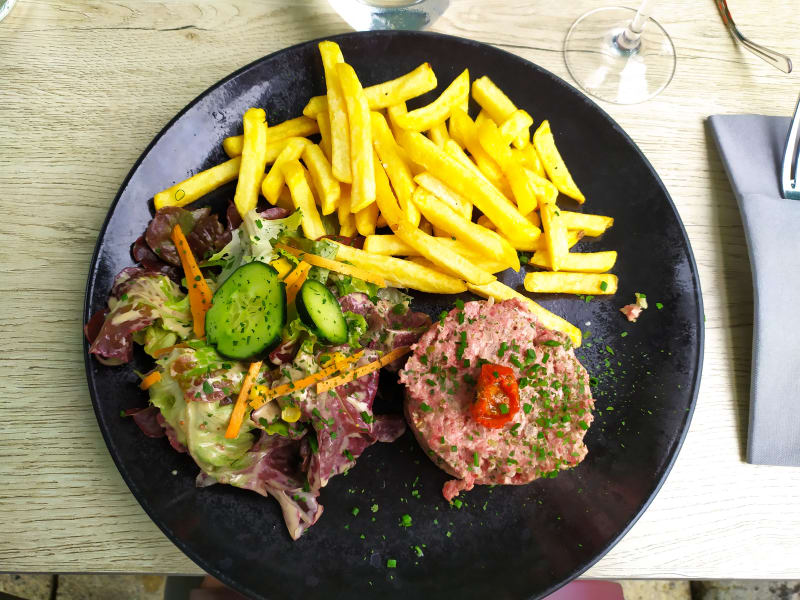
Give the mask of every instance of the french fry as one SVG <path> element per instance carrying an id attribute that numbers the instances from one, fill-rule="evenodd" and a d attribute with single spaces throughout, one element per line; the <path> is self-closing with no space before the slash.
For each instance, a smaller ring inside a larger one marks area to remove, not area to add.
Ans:
<path id="1" fill-rule="evenodd" d="M 272 141 L 268 137 L 266 149 L 266 164 L 270 164 L 274 162 L 279 154 L 285 147 L 289 138 L 285 138 Z M 227 150 L 225 144 L 230 138 L 226 138 L 223 142 L 223 149 L 225 149 L 227 155 L 232 158 L 241 155 L 241 143 L 234 146 L 228 143 L 228 148 Z M 236 150 L 236 154 L 232 153 Z"/>
<path id="2" fill-rule="evenodd" d="M 394 234 L 387 235 L 371 235 L 366 237 L 363 246 L 364 250 L 371 253 L 389 256 L 421 256 L 420 252 L 407 244 Z M 481 252 L 478 252 L 459 241 L 451 238 L 440 238 L 439 243 L 444 245 L 451 250 L 459 254 L 465 258 L 475 261 L 483 261 L 486 259 Z"/>
<path id="3" fill-rule="evenodd" d="M 370 110 L 378 110 L 404 102 L 436 88 L 437 80 L 433 70 L 429 63 L 423 63 L 411 72 L 392 80 L 364 88 Z M 311 99 L 303 110 L 303 114 L 309 117 L 313 117 L 322 111 L 328 111 L 327 100 L 326 96 L 316 96 Z"/>
<path id="4" fill-rule="evenodd" d="M 355 214 L 375 202 L 375 184 L 373 166 L 373 153 L 370 112 L 362 87 L 352 66 L 346 63 L 340 63 L 336 65 L 340 86 L 346 102 L 350 132 L 351 171 L 352 175 L 351 202 L 351 211 Z"/>
<path id="5" fill-rule="evenodd" d="M 467 290 L 464 281 L 414 263 L 410 261 L 387 256 L 373 254 L 347 246 L 339 245 L 337 256 L 337 260 L 346 261 L 360 268 L 381 275 L 393 287 L 407 288 L 430 293 L 447 294 L 457 294 Z"/>
<path id="6" fill-rule="evenodd" d="M 330 215 L 336 210 L 341 193 L 340 184 L 333 175 L 332 168 L 319 145 L 309 144 L 304 148 L 302 157 L 320 201 L 322 215 Z"/>
<path id="7" fill-rule="evenodd" d="M 437 80 L 434 72 L 429 63 L 425 62 L 407 74 L 391 80 L 365 88 L 365 93 L 371 110 L 379 110 L 412 99 L 436 88 Z"/>
<path id="8" fill-rule="evenodd" d="M 512 154 L 517 157 L 518 161 L 524 166 L 539 176 L 543 178 L 547 175 L 539 157 L 532 143 L 521 149 L 512 149 Z"/>
<path id="9" fill-rule="evenodd" d="M 276 159 L 269 171 L 263 179 L 261 186 L 262 193 L 271 204 L 276 204 L 284 185 L 284 176 L 282 165 L 287 162 L 294 160 L 298 160 L 301 156 L 306 145 L 310 145 L 312 143 L 305 138 L 299 137 L 288 138 L 286 146 Z"/>
<path id="10" fill-rule="evenodd" d="M 343 237 L 351 237 L 357 234 L 357 230 L 355 222 L 355 217 L 352 213 L 348 213 L 345 217 L 344 223 L 340 223 L 340 230 L 339 235 Z"/>
<path id="11" fill-rule="evenodd" d="M 326 233 L 316 206 L 313 194 L 309 185 L 305 170 L 297 159 L 284 162 L 281 166 L 287 185 L 290 191 L 294 207 L 301 210 L 302 214 L 301 226 L 305 237 L 315 240 L 325 235 Z"/>
<path id="12" fill-rule="evenodd" d="M 564 333 L 569 337 L 573 345 L 577 347 L 582 344 L 582 335 L 580 329 L 576 327 L 564 319 L 549 311 L 534 301 L 499 281 L 496 281 L 484 286 L 477 286 L 468 284 L 468 288 L 474 293 L 485 298 L 492 298 L 497 301 L 501 301 L 516 298 L 525 303 L 538 320 L 540 324 L 547 328 Z"/>
<path id="13" fill-rule="evenodd" d="M 501 124 L 507 120 L 517 109 L 513 103 L 500 88 L 495 85 L 486 75 L 473 81 L 472 86 L 472 95 L 475 100 L 489 115 L 495 122 Z M 520 135 L 513 142 L 515 147 L 522 148 L 529 143 L 527 136 Z"/>
<path id="14" fill-rule="evenodd" d="M 329 118 L 331 129 L 331 162 L 334 175 L 340 182 L 352 183 L 351 154 L 348 114 L 337 71 L 336 65 L 345 62 L 338 44 L 328 41 L 324 41 L 319 44 L 319 50 L 321 55 L 326 83 Z"/>
<path id="15" fill-rule="evenodd" d="M 559 212 L 558 207 L 554 204 L 545 203 L 540 206 L 540 214 L 542 222 L 547 250 L 550 260 L 550 267 L 552 271 L 560 271 L 562 262 L 568 251 L 567 231 Z"/>
<path id="16" fill-rule="evenodd" d="M 524 215 L 532 214 L 538 205 L 537 195 L 529 175 L 530 171 L 526 169 L 512 157 L 506 167 L 506 177 L 512 190 L 512 193 L 516 201 L 519 212 Z"/>
<path id="17" fill-rule="evenodd" d="M 569 272 L 596 273 L 605 273 L 612 269 L 616 261 L 617 255 L 617 251 L 601 251 L 603 252 L 585 253 L 568 253 L 562 257 L 559 270 Z M 547 269 L 550 265 L 550 258 L 547 250 L 537 250 L 530 259 L 530 264 L 539 267 Z"/>
<path id="18" fill-rule="evenodd" d="M 438 239 L 424 232 L 405 221 L 400 221 L 395 232 L 397 236 L 446 273 L 453 274 L 464 279 L 469 282 L 481 285 L 496 279 L 493 275 L 482 270 L 475 266 L 469 261 L 440 243 Z"/>
<path id="19" fill-rule="evenodd" d="M 340 230 L 339 234 L 344 237 L 350 237 L 356 234 L 355 218 L 351 211 L 350 188 L 350 184 L 341 184 L 339 205 L 337 207 L 337 216 L 340 226 Z"/>
<path id="20" fill-rule="evenodd" d="M 567 244 L 569 250 L 576 245 L 583 237 L 583 232 L 581 231 L 568 230 L 567 235 Z M 530 251 L 537 252 L 542 252 L 547 253 L 547 247 L 545 237 L 541 236 L 537 241 L 534 248 Z M 548 259 L 549 261 L 549 254 Z"/>
<path id="21" fill-rule="evenodd" d="M 198 173 L 154 195 L 154 205 L 156 210 L 169 206 L 181 207 L 189 204 L 229 182 L 238 178 L 241 162 L 241 157 L 235 157 L 221 164 Z"/>
<path id="22" fill-rule="evenodd" d="M 385 235 L 367 235 L 364 241 L 363 250 L 366 252 L 388 256 L 419 256 L 419 252 L 410 246 L 393 234 Z"/>
<path id="23" fill-rule="evenodd" d="M 432 226 L 426 219 L 422 218 L 418 227 L 420 231 L 430 236 L 433 235 L 433 230 Z"/>
<path id="24" fill-rule="evenodd" d="M 423 216 L 434 226 L 448 233 L 467 246 L 495 262 L 503 264 L 519 271 L 519 260 L 516 252 L 509 244 L 493 231 L 467 220 L 444 203 L 422 188 L 417 188 L 414 194 L 413 199 Z"/>
<path id="25" fill-rule="evenodd" d="M 496 124 L 491 119 L 487 119 L 478 125 L 476 121 L 477 136 L 481 147 L 499 166 L 503 171 L 507 170 L 508 164 L 512 159 L 512 154 L 511 149 L 506 141 L 502 137 Z"/>
<path id="26" fill-rule="evenodd" d="M 465 111 L 458 109 L 454 109 L 450 117 L 451 137 L 461 140 L 461 145 L 467 149 L 480 170 L 493 184 L 497 185 L 498 181 L 502 180 L 503 174 L 501 167 L 483 148 L 480 143 L 477 129 L 474 123 Z"/>
<path id="27" fill-rule="evenodd" d="M 310 99 L 302 111 L 303 115 L 310 118 L 318 119 L 318 115 L 323 112 L 327 112 L 329 111 L 327 95 L 323 95 L 319 96 L 315 96 Z"/>
<path id="28" fill-rule="evenodd" d="M 385 219 L 387 223 L 390 227 L 395 226 L 405 218 L 392 189 L 387 175 L 375 152 L 373 159 L 376 187 L 376 200 L 380 213 Z"/>
<path id="29" fill-rule="evenodd" d="M 469 97 L 469 73 L 466 68 L 459 76 L 455 78 L 439 97 L 429 104 L 417 109 L 396 115 L 395 121 L 399 127 L 417 132 L 426 131 L 436 124 L 444 122 L 450 114 L 453 108 L 462 106 L 465 98 Z"/>
<path id="30" fill-rule="evenodd" d="M 240 215 L 244 216 L 248 212 L 256 207 L 258 202 L 259 188 L 265 172 L 268 129 L 265 110 L 258 108 L 249 108 L 243 116 L 243 146 L 241 154 L 241 162 L 237 184 L 234 196 L 234 203 Z"/>
<path id="31" fill-rule="evenodd" d="M 500 134 L 499 130 L 493 120 L 487 119 L 480 126 L 478 130 L 478 138 L 481 145 L 488 155 L 497 162 L 503 170 L 510 187 L 520 213 L 526 215 L 532 212 L 537 207 L 537 198 L 524 167 L 519 163 L 508 144 Z"/>
<path id="32" fill-rule="evenodd" d="M 475 266 L 489 273 L 495 274 L 506 270 L 509 266 L 496 262 L 480 258 L 475 259 L 471 259 Z M 407 259 L 414 263 L 439 271 L 439 268 L 426 258 L 419 256 L 413 256 Z"/>
<path id="33" fill-rule="evenodd" d="M 408 112 L 405 102 L 390 106 L 387 108 L 386 112 L 393 136 L 396 138 L 399 133 L 403 130 L 396 121 Z"/>
<path id="34" fill-rule="evenodd" d="M 444 120 L 443 121 L 432 126 L 428 132 L 428 136 L 435 144 L 441 148 L 443 148 L 445 143 L 449 137 L 447 127 Z"/>
<path id="35" fill-rule="evenodd" d="M 447 182 L 455 191 L 468 198 L 493 222 L 509 241 L 516 241 L 526 244 L 534 242 L 540 234 L 540 230 L 527 220 L 500 191 L 467 167 L 441 150 L 432 142 L 419 133 L 411 132 L 403 132 L 399 141 L 408 153 L 411 159 L 421 165 L 437 178 Z"/>
<path id="36" fill-rule="evenodd" d="M 508 144 L 511 144 L 513 140 L 522 139 L 528 140 L 530 135 L 530 128 L 533 124 L 533 119 L 526 111 L 517 109 L 499 125 L 499 132 L 504 141 Z M 522 147 L 526 147 L 531 144 L 527 143 Z"/>
<path id="37" fill-rule="evenodd" d="M 457 193 L 431 174 L 427 172 L 423 172 L 415 176 L 414 181 L 421 187 L 425 189 L 444 202 L 452 209 L 468 220 L 472 220 L 472 203 Z"/>
<path id="38" fill-rule="evenodd" d="M 432 270 L 442 272 L 439 268 L 426 258 L 421 256 L 413 256 L 408 259 L 409 261 L 419 265 L 421 265 Z"/>
<path id="39" fill-rule="evenodd" d="M 401 152 L 384 117 L 379 113 L 373 111 L 370 115 L 373 144 L 378 157 L 387 174 L 398 199 L 401 208 L 409 221 L 414 225 L 418 225 L 421 215 L 411 199 L 415 186 L 411 170 Z M 387 216 L 387 222 L 391 222 Z"/>
<path id="40" fill-rule="evenodd" d="M 477 116 L 475 120 L 475 125 L 478 129 L 487 120 L 494 122 L 491 117 L 486 110 L 482 109 Z M 465 112 L 469 112 L 466 109 Z"/>
<path id="41" fill-rule="evenodd" d="M 560 211 L 565 225 L 569 230 L 582 230 L 586 236 L 596 237 L 601 235 L 609 228 L 613 225 L 614 220 L 612 217 L 567 211 Z"/>
<path id="42" fill-rule="evenodd" d="M 541 226 L 541 219 L 538 212 L 532 212 L 525 216 L 532 224 L 538 228 L 542 227 Z M 538 239 L 543 240 L 541 237 Z"/>
<path id="43" fill-rule="evenodd" d="M 555 204 L 558 196 L 558 190 L 554 184 L 543 176 L 540 176 L 530 169 L 524 168 L 530 188 L 532 189 L 537 200 L 537 204 L 540 206 L 544 204 Z"/>
<path id="44" fill-rule="evenodd" d="M 533 144 L 549 178 L 559 191 L 581 203 L 585 202 L 585 197 L 576 185 L 557 148 L 551 131 L 549 121 L 545 120 L 540 125 L 533 135 Z"/>
<path id="45" fill-rule="evenodd" d="M 356 228 L 359 234 L 363 236 L 368 236 L 375 233 L 378 214 L 379 209 L 377 204 L 374 202 L 354 214 Z"/>
<path id="46" fill-rule="evenodd" d="M 273 147 L 277 147 L 279 141 L 292 137 L 303 137 L 319 133 L 319 128 L 317 122 L 304 116 L 300 116 L 269 127 L 266 143 L 267 148 Z M 232 157 L 237 156 L 242 154 L 243 141 L 243 135 L 227 137 L 223 141 L 223 148 L 228 156 Z M 276 157 L 278 153 L 273 150 L 273 153 Z"/>
<path id="47" fill-rule="evenodd" d="M 616 293 L 618 281 L 616 276 L 612 274 L 568 273 L 558 273 L 542 271 L 528 273 L 525 277 L 523 283 L 527 291 L 538 293 L 557 293 L 603 295 Z"/>
<path id="48" fill-rule="evenodd" d="M 317 121 L 321 139 L 319 144 L 329 162 L 332 160 L 332 150 L 331 131 L 329 114 L 325 111 L 317 114 Z"/>
<path id="49" fill-rule="evenodd" d="M 512 197 L 512 193 L 506 179 L 502 177 L 500 180 L 492 181 L 478 167 L 454 141 L 450 140 L 445 145 L 445 153 L 457 161 L 487 185 L 493 188 L 510 203 L 510 197 Z"/>

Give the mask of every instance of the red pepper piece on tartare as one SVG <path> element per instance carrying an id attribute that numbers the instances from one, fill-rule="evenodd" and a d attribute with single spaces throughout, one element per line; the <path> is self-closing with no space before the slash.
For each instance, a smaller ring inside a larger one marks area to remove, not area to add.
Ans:
<path id="1" fill-rule="evenodd" d="M 481 371 L 477 386 L 477 398 L 471 408 L 472 417 L 480 424 L 489 428 L 499 428 L 510 422 L 519 409 L 519 393 L 517 381 L 513 371 L 509 366 L 487 363 L 482 365 Z"/>

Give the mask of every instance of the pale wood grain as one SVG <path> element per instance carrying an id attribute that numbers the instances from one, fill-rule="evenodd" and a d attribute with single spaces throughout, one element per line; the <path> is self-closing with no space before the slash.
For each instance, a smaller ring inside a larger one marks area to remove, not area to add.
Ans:
<path id="1" fill-rule="evenodd" d="M 0 237 L 0 325 L 5 349 L 0 364 L 0 570 L 198 573 L 198 568 L 162 535 L 137 505 L 109 458 L 91 409 L 83 372 L 80 316 L 88 265 L 99 227 L 122 179 L 148 142 L 175 113 L 215 81 L 247 63 L 288 45 L 349 29 L 323 0 L 286 3 L 275 0 L 174 2 L 21 0 L 0 29 Z M 704 118 L 713 113 L 789 114 L 797 95 L 797 76 L 785 76 L 736 46 L 721 24 L 711 0 L 661 0 L 656 14 L 674 38 L 679 58 L 675 79 L 661 96 L 635 107 L 604 106 L 641 147 L 665 181 L 687 227 L 699 266 L 707 319 L 704 377 L 692 427 L 673 471 L 652 505 L 621 543 L 586 574 L 591 577 L 800 578 L 800 469 L 752 466 L 742 462 L 747 420 L 752 319 L 752 287 L 741 222 L 722 167 L 705 129 Z M 578 14 L 607 2 L 583 0 L 555 3 L 548 0 L 456 0 L 434 29 L 498 45 L 569 79 L 560 52 L 565 31 Z M 730 0 L 732 13 L 748 36 L 800 59 L 796 9 L 786 1 Z"/>

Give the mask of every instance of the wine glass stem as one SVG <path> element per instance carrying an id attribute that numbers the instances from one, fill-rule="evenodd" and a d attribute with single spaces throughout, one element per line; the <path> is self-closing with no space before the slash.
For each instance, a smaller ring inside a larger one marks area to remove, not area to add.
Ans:
<path id="1" fill-rule="evenodd" d="M 636 14 L 625 29 L 616 38 L 616 44 L 623 50 L 631 52 L 635 52 L 639 48 L 641 35 L 650 16 L 655 0 L 643 0 Z"/>

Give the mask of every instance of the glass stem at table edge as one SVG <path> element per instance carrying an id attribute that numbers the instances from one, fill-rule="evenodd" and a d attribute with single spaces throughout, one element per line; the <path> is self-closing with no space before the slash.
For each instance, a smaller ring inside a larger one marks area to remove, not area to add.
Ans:
<path id="1" fill-rule="evenodd" d="M 635 15 L 626 28 L 615 37 L 613 42 L 618 49 L 623 52 L 632 54 L 638 52 L 641 45 L 641 36 L 652 12 L 653 7 L 655 0 L 643 0 Z"/>

